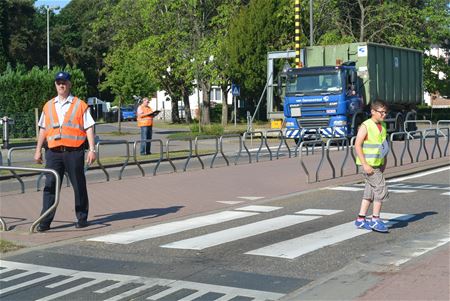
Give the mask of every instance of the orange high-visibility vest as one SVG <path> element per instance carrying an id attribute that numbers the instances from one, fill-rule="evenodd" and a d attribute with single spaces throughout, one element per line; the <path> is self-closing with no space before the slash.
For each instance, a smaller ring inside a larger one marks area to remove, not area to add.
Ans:
<path id="1" fill-rule="evenodd" d="M 63 123 L 60 124 L 53 99 L 48 101 L 45 105 L 43 110 L 45 115 L 46 137 L 49 148 L 52 148 L 60 146 L 74 147 L 78 147 L 82 146 L 86 139 L 86 133 L 84 129 L 84 112 L 88 109 L 88 105 L 83 101 L 76 97 L 74 97 L 69 109 L 65 115 Z"/>
<path id="2" fill-rule="evenodd" d="M 138 115 L 137 120 L 138 127 L 151 126 L 153 125 L 153 118 L 152 116 L 148 116 L 140 117 Z M 153 112 L 151 108 L 147 106 L 141 105 L 140 108 L 143 114 L 148 114 Z"/>

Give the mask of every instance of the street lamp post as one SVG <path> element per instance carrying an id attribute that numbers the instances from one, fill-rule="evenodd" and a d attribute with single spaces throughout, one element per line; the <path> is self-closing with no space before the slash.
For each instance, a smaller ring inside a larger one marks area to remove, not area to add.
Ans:
<path id="1" fill-rule="evenodd" d="M 50 42 L 49 25 L 49 14 L 50 10 L 57 10 L 61 7 L 57 6 L 46 6 L 47 14 L 47 65 L 48 71 L 50 68 Z"/>

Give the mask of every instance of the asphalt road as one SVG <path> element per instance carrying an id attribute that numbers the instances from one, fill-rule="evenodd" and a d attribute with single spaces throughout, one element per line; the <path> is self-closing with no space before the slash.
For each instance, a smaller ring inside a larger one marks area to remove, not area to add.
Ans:
<path id="1" fill-rule="evenodd" d="M 285 198 L 253 202 L 250 207 L 240 206 L 139 229 L 131 229 L 127 232 L 66 242 L 44 247 L 26 250 L 2 257 L 0 274 L 1 300 L 197 300 L 299 300 L 312 298 L 316 300 L 331 299 L 337 300 L 358 298 L 377 280 L 373 277 L 364 282 L 359 281 L 363 267 L 371 266 L 374 271 L 381 271 L 416 260 L 418 255 L 449 243 L 450 173 L 448 167 L 434 172 L 390 181 L 391 199 L 384 205 L 382 217 L 390 219 L 390 233 L 386 234 L 354 229 L 352 223 L 359 208 L 362 191 L 361 184 L 334 187 L 302 193 Z M 345 291 L 336 286 L 323 286 L 327 279 L 347 273 L 351 266 L 354 282 L 347 283 Z"/>

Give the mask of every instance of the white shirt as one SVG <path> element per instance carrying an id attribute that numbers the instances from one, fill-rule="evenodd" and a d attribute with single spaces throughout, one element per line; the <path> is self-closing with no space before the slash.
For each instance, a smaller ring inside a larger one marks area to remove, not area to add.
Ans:
<path id="1" fill-rule="evenodd" d="M 58 119 L 60 126 L 61 126 L 64 120 L 65 115 L 69 109 L 71 104 L 72 104 L 74 97 L 73 95 L 69 95 L 65 100 L 59 101 L 59 96 L 55 97 L 54 100 L 55 105 L 55 109 L 57 113 Z M 87 109 L 83 116 L 84 126 L 85 130 L 93 126 L 95 123 L 90 113 L 90 109 Z M 45 117 L 44 110 L 41 115 L 39 120 L 38 125 L 41 128 L 45 128 Z"/>

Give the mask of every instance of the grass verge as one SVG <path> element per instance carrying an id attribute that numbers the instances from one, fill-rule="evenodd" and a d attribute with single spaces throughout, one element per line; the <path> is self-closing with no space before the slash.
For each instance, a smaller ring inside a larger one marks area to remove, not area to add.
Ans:
<path id="1" fill-rule="evenodd" d="M 0 253 L 4 253 L 13 251 L 18 250 L 22 248 L 23 248 L 23 246 L 17 245 L 13 243 L 6 240 L 0 239 Z"/>

